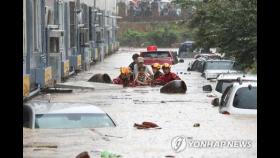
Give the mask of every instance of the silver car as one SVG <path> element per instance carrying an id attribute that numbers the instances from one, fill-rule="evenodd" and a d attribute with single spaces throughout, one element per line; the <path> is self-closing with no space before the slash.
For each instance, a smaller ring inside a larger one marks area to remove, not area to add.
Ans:
<path id="1" fill-rule="evenodd" d="M 231 60 L 226 60 L 222 59 L 224 60 L 208 60 L 204 63 L 203 67 L 203 71 L 202 76 L 208 80 L 211 79 L 216 79 L 220 74 L 227 73 L 240 73 L 240 71 L 234 70 L 234 64 L 235 62 Z"/>
<path id="2" fill-rule="evenodd" d="M 111 127 L 115 127 L 116 125 L 109 115 L 99 108 L 91 104 L 83 103 L 55 103 L 37 102 L 35 103 L 31 103 L 23 105 L 23 126 L 29 128 L 47 128 L 45 129 L 54 128 L 92 128 Z"/>

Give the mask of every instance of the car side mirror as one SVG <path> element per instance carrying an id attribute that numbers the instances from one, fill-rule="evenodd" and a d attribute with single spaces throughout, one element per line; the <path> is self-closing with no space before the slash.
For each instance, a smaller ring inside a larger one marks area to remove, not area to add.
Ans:
<path id="1" fill-rule="evenodd" d="M 191 71 L 191 68 L 189 67 L 188 66 L 187 71 Z"/>
<path id="2" fill-rule="evenodd" d="M 212 100 L 211 104 L 214 106 L 219 106 L 219 98 L 216 98 Z"/>
<path id="3" fill-rule="evenodd" d="M 206 85 L 202 87 L 203 91 L 211 92 L 212 90 L 212 86 L 210 85 Z"/>
<path id="4" fill-rule="evenodd" d="M 184 59 L 180 59 L 179 61 L 180 63 L 184 63 Z"/>

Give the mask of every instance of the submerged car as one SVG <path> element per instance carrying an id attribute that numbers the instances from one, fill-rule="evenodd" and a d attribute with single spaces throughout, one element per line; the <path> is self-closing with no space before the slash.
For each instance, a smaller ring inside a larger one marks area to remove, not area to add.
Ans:
<path id="1" fill-rule="evenodd" d="M 173 65 L 177 63 L 178 63 L 177 52 L 167 51 L 159 51 L 155 50 L 157 51 L 152 51 L 142 52 L 141 51 L 140 56 L 144 58 L 144 64 L 148 65 L 152 65 L 153 63 L 157 63 L 162 64 L 167 63 Z"/>
<path id="2" fill-rule="evenodd" d="M 183 58 L 190 57 L 188 58 L 193 57 L 194 53 L 193 51 L 193 47 L 194 41 L 185 41 L 185 42 L 181 44 L 181 47 L 180 45 L 178 52 L 179 52 L 178 56 L 179 54 L 179 57 Z"/>
<path id="3" fill-rule="evenodd" d="M 206 63 L 206 59 L 203 57 L 201 57 L 194 60 L 194 61 L 189 64 L 188 71 L 197 71 L 202 73 L 203 71 L 203 66 L 205 61 Z"/>
<path id="4" fill-rule="evenodd" d="M 222 59 L 221 55 L 212 53 L 208 53 L 210 54 L 198 54 L 194 56 L 194 60 L 195 59 L 202 57 L 206 59 Z"/>
<path id="5" fill-rule="evenodd" d="M 115 127 L 116 125 L 109 115 L 99 108 L 91 104 L 83 103 L 53 103 L 38 102 L 34 103 L 31 103 L 23 105 L 23 126 L 29 128 L 41 128 L 45 129 L 54 128 L 58 128 L 62 129 L 67 128 L 96 128 L 111 127 Z"/>
<path id="6" fill-rule="evenodd" d="M 235 83 L 244 82 L 257 82 L 257 77 L 256 75 L 238 74 L 221 74 L 217 79 L 215 86 L 215 87 L 212 93 L 217 97 L 220 98 L 224 92 L 227 87 L 230 86 Z M 210 85 L 206 85 L 203 87 L 207 86 L 210 87 L 206 89 L 212 89 L 212 86 Z"/>
<path id="7" fill-rule="evenodd" d="M 202 76 L 208 80 L 211 79 L 216 79 L 220 74 L 227 73 L 240 73 L 240 71 L 234 69 L 235 61 L 231 60 L 227 60 L 224 59 L 220 60 L 207 60 L 205 63 L 204 61 L 203 70 Z"/>
<path id="8" fill-rule="evenodd" d="M 252 83 L 248 82 L 244 83 L 240 82 L 241 83 L 235 83 L 227 88 L 223 94 L 221 98 L 220 104 L 219 107 L 219 112 L 223 114 L 239 114 L 256 115 L 257 113 L 257 83 Z"/>

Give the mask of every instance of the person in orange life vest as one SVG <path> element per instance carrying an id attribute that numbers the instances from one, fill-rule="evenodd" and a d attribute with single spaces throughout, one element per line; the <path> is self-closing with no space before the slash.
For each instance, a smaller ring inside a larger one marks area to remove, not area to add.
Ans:
<path id="1" fill-rule="evenodd" d="M 125 86 L 123 87 L 129 86 L 130 86 L 130 85 L 133 81 L 133 75 L 129 67 L 121 67 L 120 70 L 120 74 L 117 78 L 113 79 L 113 84 L 122 84 Z"/>
<path id="2" fill-rule="evenodd" d="M 155 63 L 151 65 L 154 76 L 153 74 L 153 80 L 155 80 L 164 74 L 160 71 L 161 65 L 159 63 Z"/>
<path id="3" fill-rule="evenodd" d="M 170 72 L 171 66 L 170 64 L 166 63 L 165 62 L 162 66 L 162 69 L 164 73 L 163 75 L 159 77 L 155 80 L 154 80 L 152 84 L 159 85 L 164 85 L 169 82 L 175 80 L 181 80 L 180 77 L 175 74 L 176 73 Z"/>

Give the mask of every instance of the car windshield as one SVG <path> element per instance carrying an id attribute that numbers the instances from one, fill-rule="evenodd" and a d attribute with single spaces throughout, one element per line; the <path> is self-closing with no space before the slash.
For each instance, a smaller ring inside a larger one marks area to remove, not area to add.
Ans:
<path id="1" fill-rule="evenodd" d="M 257 109 L 257 87 L 250 87 L 252 88 L 247 87 L 243 87 L 239 89 L 238 89 L 235 95 L 233 103 L 233 106 L 237 108 L 246 109 Z"/>
<path id="2" fill-rule="evenodd" d="M 35 128 L 96 128 L 107 127 L 111 127 L 115 126 L 115 125 L 111 119 L 107 114 L 38 114 L 36 115 L 35 124 Z"/>
<path id="3" fill-rule="evenodd" d="M 158 58 L 162 58 L 171 57 L 169 52 L 167 51 L 157 51 L 153 52 L 142 52 L 143 57 Z"/>
<path id="4" fill-rule="evenodd" d="M 216 86 L 215 90 L 220 93 L 223 93 L 228 86 L 232 85 L 232 81 L 220 80 L 219 80 Z"/>
<path id="5" fill-rule="evenodd" d="M 207 61 L 205 64 L 205 70 L 229 70 L 233 69 L 233 66 L 234 62 L 230 61 Z"/>
<path id="6" fill-rule="evenodd" d="M 192 45 L 194 44 L 190 43 L 185 43 L 181 46 L 180 51 L 182 51 L 189 52 L 193 50 Z"/>

